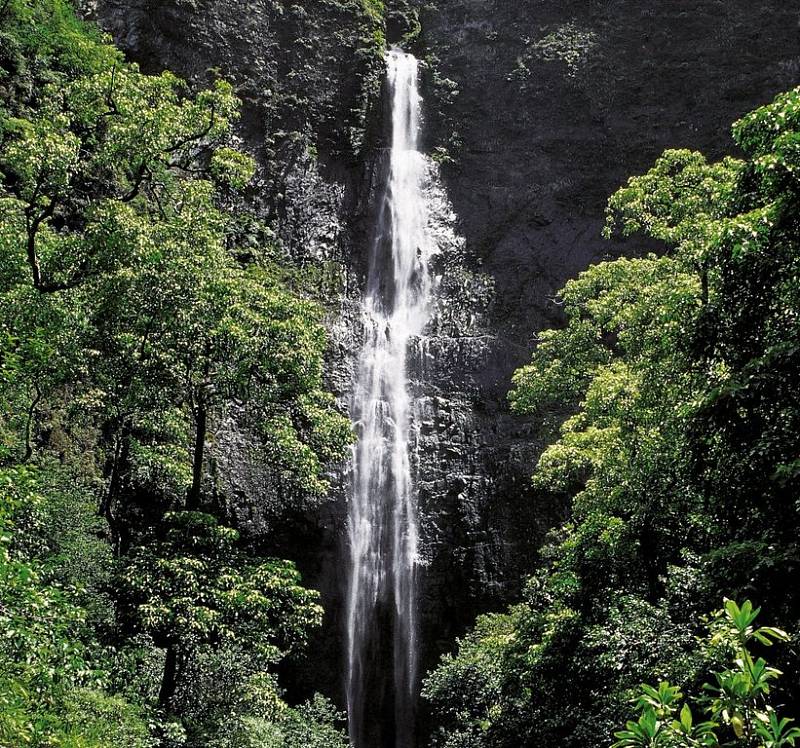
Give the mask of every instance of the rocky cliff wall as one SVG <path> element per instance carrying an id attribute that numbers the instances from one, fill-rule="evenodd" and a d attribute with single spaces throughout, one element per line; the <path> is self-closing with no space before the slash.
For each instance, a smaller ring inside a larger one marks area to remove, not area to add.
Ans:
<path id="1" fill-rule="evenodd" d="M 629 175 L 646 168 L 665 147 L 695 147 L 717 156 L 729 149 L 728 125 L 738 116 L 798 82 L 800 74 L 800 16 L 792 4 L 769 0 L 442 0 L 424 3 L 400 0 L 388 7 L 390 36 L 402 36 L 426 62 L 427 129 L 430 149 L 439 158 L 452 216 L 443 217 L 445 251 L 435 268 L 440 280 L 435 317 L 426 338 L 412 354 L 418 433 L 417 465 L 426 563 L 423 579 L 425 661 L 428 665 L 480 611 L 499 606 L 516 593 L 520 574 L 534 562 L 538 540 L 565 510 L 537 501 L 528 481 L 542 439 L 537 424 L 510 416 L 505 399 L 511 372 L 529 356 L 537 330 L 559 322 L 559 309 L 552 299 L 559 286 L 593 261 L 644 248 L 600 241 L 605 200 Z M 196 0 L 91 0 L 85 7 L 146 70 L 169 68 L 199 84 L 216 68 L 237 85 L 246 106 L 240 135 L 262 164 L 249 205 L 293 262 L 325 269 L 333 278 L 329 382 L 345 404 L 360 337 L 358 309 L 382 131 L 379 89 L 381 29 L 373 13 L 359 0 L 311 0 L 307 2 Z M 312 687 L 334 693 L 339 686 L 344 493 L 335 490 L 332 501 L 307 512 L 296 512 L 282 537 L 271 531 L 271 517 L 288 509 L 276 506 L 256 449 L 234 414 L 218 425 L 217 448 L 219 482 L 240 522 L 264 548 L 297 557 L 310 582 L 322 588 L 328 616 L 311 661 L 294 664 L 289 680 L 300 692 Z"/>
<path id="2" fill-rule="evenodd" d="M 778 2 L 632 0 L 443 0 L 416 5 L 395 3 L 397 33 L 428 61 L 427 89 L 429 149 L 443 161 L 443 178 L 464 242 L 460 274 L 480 280 L 488 295 L 473 295 L 459 278 L 452 278 L 443 299 L 444 314 L 456 314 L 458 321 L 429 343 L 438 354 L 429 379 L 438 388 L 429 402 L 431 437 L 423 435 L 421 495 L 433 551 L 427 573 L 427 608 L 438 612 L 428 634 L 443 644 L 477 608 L 489 608 L 513 592 L 520 571 L 533 561 L 542 532 L 557 520 L 564 507 L 544 505 L 530 489 L 528 479 L 544 436 L 537 424 L 509 416 L 505 401 L 512 372 L 529 358 L 537 331 L 561 321 L 554 297 L 561 286 L 594 261 L 660 248 L 601 240 L 606 200 L 630 175 L 644 171 L 665 148 L 697 148 L 716 158 L 731 151 L 730 124 L 744 113 L 800 82 L 800 8 Z"/>

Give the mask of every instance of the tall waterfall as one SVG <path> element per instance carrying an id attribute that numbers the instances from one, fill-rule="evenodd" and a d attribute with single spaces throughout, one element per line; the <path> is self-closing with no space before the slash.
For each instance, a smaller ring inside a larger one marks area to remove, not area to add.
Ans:
<path id="1" fill-rule="evenodd" d="M 430 162 L 419 150 L 420 98 L 418 87 L 418 60 L 394 48 L 387 56 L 392 133 L 387 178 L 377 216 L 364 309 L 366 335 L 359 361 L 352 404 L 359 439 L 354 450 L 349 516 L 350 563 L 347 608 L 347 695 L 350 737 L 355 748 L 412 748 L 414 740 L 414 716 L 418 685 L 418 613 L 417 588 L 418 518 L 410 452 L 412 409 L 407 370 L 409 344 L 422 333 L 429 316 L 430 279 L 428 263 L 436 247 L 430 236 L 424 186 L 429 178 Z"/>

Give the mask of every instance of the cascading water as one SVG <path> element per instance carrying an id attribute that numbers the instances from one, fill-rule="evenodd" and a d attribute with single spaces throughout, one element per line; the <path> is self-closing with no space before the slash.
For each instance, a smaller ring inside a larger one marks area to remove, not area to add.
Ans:
<path id="1" fill-rule="evenodd" d="M 431 162 L 418 149 L 421 101 L 418 89 L 418 60 L 396 48 L 387 54 L 387 85 L 390 99 L 392 131 L 387 180 L 378 211 L 364 307 L 365 338 L 358 365 L 352 407 L 359 438 L 354 451 L 349 516 L 350 563 L 347 608 L 347 695 L 350 737 L 355 748 L 412 748 L 414 740 L 414 723 L 418 684 L 418 623 L 417 619 L 418 521 L 410 451 L 412 439 L 412 404 L 406 367 L 410 342 L 422 334 L 428 319 L 432 284 L 428 264 L 436 246 L 429 233 L 425 186 L 430 177 Z"/>

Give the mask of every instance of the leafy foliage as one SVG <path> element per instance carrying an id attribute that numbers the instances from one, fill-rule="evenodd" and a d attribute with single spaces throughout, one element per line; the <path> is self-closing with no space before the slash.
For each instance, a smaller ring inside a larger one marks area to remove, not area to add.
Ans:
<path id="1" fill-rule="evenodd" d="M 197 92 L 173 74 L 144 75 L 63 0 L 9 0 L 0 5 L 0 569 L 0 745 L 99 748 L 214 744 L 231 725 L 257 725 L 240 744 L 264 744 L 259 736 L 274 734 L 278 745 L 342 744 L 337 716 L 323 699 L 296 709 L 285 704 L 270 669 L 303 644 L 321 616 L 316 593 L 303 588 L 291 562 L 262 557 L 244 545 L 221 504 L 210 446 L 222 423 L 238 418 L 259 441 L 270 462 L 277 502 L 302 502 L 324 496 L 326 463 L 340 458 L 350 439 L 350 426 L 322 385 L 324 336 L 320 308 L 289 286 L 293 271 L 277 266 L 272 251 L 239 246 L 250 218 L 230 211 L 254 175 L 254 161 L 238 148 L 233 132 L 240 106 L 230 83 L 219 79 Z M 230 688 L 224 692 L 209 684 L 239 678 L 254 688 L 262 683 L 272 713 Z M 377 6 L 357 7 L 377 25 Z"/>
<path id="2" fill-rule="evenodd" d="M 160 705 L 168 710 L 181 674 L 199 648 L 235 645 L 259 658 L 263 664 L 276 661 L 304 641 L 309 628 L 320 625 L 322 610 L 316 602 L 318 596 L 299 585 L 299 575 L 291 563 L 278 561 L 255 562 L 236 549 L 237 532 L 221 526 L 213 516 L 195 512 L 182 512 L 167 515 L 158 530 L 165 536 L 141 545 L 134 550 L 122 571 L 119 585 L 121 603 L 132 624 L 127 630 L 140 631 L 166 650 L 168 663 L 174 658 L 174 664 L 165 666 Z"/>
<path id="3" fill-rule="evenodd" d="M 779 671 L 767 665 L 763 657 L 754 658 L 750 650 L 754 640 L 765 646 L 788 639 L 786 632 L 770 627 L 753 628 L 753 623 L 760 612 L 747 600 L 740 608 L 734 601 L 726 600 L 723 609 L 715 613 L 711 622 L 711 635 L 703 644 L 704 655 L 710 660 L 726 659 L 727 668 L 714 672 L 716 685 L 705 683 L 703 689 L 707 694 L 693 699 L 709 719 L 696 723 L 691 705 L 679 688 L 661 680 L 657 688 L 643 684 L 636 704 L 642 713 L 637 720 L 627 722 L 625 729 L 614 733 L 617 739 L 612 748 L 635 748 L 639 746 L 701 746 L 754 745 L 760 748 L 777 748 L 793 744 L 800 736 L 800 728 L 790 727 L 791 719 L 779 717 L 769 700 L 773 683 L 780 675 Z"/>
<path id="4" fill-rule="evenodd" d="M 30 509 L 47 501 L 40 491 L 45 484 L 51 492 L 65 491 L 64 476 L 46 475 L 33 468 L 23 467 L 1 471 L 0 478 L 0 627 L 3 633 L 0 649 L 0 744 L 11 746 L 63 745 L 67 748 L 104 748 L 118 743 L 143 748 L 151 745 L 149 729 L 140 708 L 103 691 L 108 675 L 105 660 L 94 637 L 87 611 L 79 606 L 87 592 L 65 583 L 74 555 L 62 546 L 61 553 L 34 559 L 14 538 L 31 534 Z M 50 536 L 54 540 L 67 540 L 56 531 Z"/>
<path id="5" fill-rule="evenodd" d="M 28 453 L 36 410 L 66 384 L 102 423 L 113 474 L 104 510 L 111 517 L 125 477 L 141 471 L 161 474 L 175 496 L 192 483 L 192 504 L 198 504 L 205 432 L 212 406 L 243 398 L 259 404 L 258 416 L 277 464 L 311 491 L 322 492 L 315 450 L 327 460 L 346 439 L 346 425 L 321 390 L 321 356 L 324 340 L 311 305 L 292 296 L 263 269 L 241 269 L 228 249 L 229 216 L 219 207 L 222 191 L 248 180 L 253 163 L 227 145 L 238 105 L 229 84 L 219 80 L 212 89 L 190 96 L 184 84 L 168 72 L 154 78 L 116 61 L 84 76 L 58 75 L 31 107 L 21 106 L 20 116 L 8 116 L 0 165 L 6 174 L 5 193 L 0 198 L 4 326 L 9 373 L 19 385 L 9 393 L 19 401 L 5 420 L 11 425 L 7 450 Z M 193 463 L 182 469 L 175 455 L 190 430 L 201 431 Z"/>
<path id="6" fill-rule="evenodd" d="M 563 328 L 543 332 L 531 363 L 516 373 L 511 399 L 515 411 L 561 421 L 560 432 L 540 457 L 533 480 L 543 499 L 571 503 L 572 517 L 552 536 L 521 604 L 484 623 L 429 677 L 426 691 L 453 746 L 472 727 L 469 714 L 454 717 L 451 707 L 467 691 L 490 717 L 470 746 L 602 745 L 620 720 L 638 683 L 649 681 L 678 682 L 698 687 L 707 671 L 706 650 L 695 643 L 701 614 L 722 596 L 743 596 L 755 590 L 779 623 L 795 630 L 800 619 L 800 601 L 791 579 L 797 568 L 798 497 L 796 488 L 800 326 L 797 153 L 800 92 L 795 89 L 742 119 L 732 130 L 744 157 L 711 164 L 699 153 L 667 150 L 646 175 L 632 178 L 609 202 L 606 234 L 645 235 L 666 245 L 666 253 L 597 264 L 566 285 L 561 294 L 567 322 Z M 740 701 L 755 687 L 769 686 L 774 674 L 759 657 L 739 653 L 714 687 Z M 780 744 L 791 728 L 762 710 L 760 733 L 752 721 L 748 744 Z M 645 709 L 636 739 L 651 745 L 665 722 Z M 479 634 L 496 625 L 510 630 L 505 644 L 495 653 Z M 701 732 L 669 745 L 700 745 L 718 731 L 695 725 Z M 712 709 L 709 721 L 732 726 L 733 701 L 726 712 Z M 726 608 L 724 620 L 753 617 L 748 605 Z M 766 628 L 754 637 L 760 647 L 773 637 Z M 785 664 L 796 672 L 796 656 L 790 651 Z M 798 698 L 797 688 L 789 681 L 789 700 Z"/>

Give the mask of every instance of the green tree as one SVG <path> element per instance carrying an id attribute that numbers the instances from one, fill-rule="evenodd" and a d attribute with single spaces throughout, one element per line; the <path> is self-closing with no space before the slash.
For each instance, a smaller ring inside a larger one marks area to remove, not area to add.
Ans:
<path id="1" fill-rule="evenodd" d="M 695 152 L 667 150 L 647 174 L 633 178 L 609 200 L 607 235 L 617 232 L 662 244 L 665 251 L 593 266 L 561 291 L 566 325 L 543 332 L 530 364 L 516 372 L 511 399 L 514 410 L 561 425 L 538 462 L 533 479 L 541 500 L 565 503 L 572 509 L 569 521 L 552 533 L 521 604 L 510 611 L 512 632 L 499 657 L 500 688 L 496 666 L 478 670 L 480 688 L 492 701 L 482 746 L 555 745 L 576 746 L 600 744 L 619 720 L 635 684 L 650 680 L 692 683 L 704 670 L 703 654 L 694 641 L 701 614 L 721 596 L 741 596 L 755 588 L 777 620 L 790 629 L 800 621 L 800 600 L 792 581 L 798 555 L 797 448 L 800 328 L 796 311 L 800 305 L 797 141 L 800 133 L 800 91 L 795 89 L 743 118 L 732 130 L 744 157 L 712 164 Z M 465 665 L 484 645 L 479 637 L 462 646 L 455 661 Z M 448 686 L 452 694 L 475 688 L 475 684 L 453 677 Z M 458 670 L 445 662 L 428 681 Z M 798 697 L 793 679 L 787 685 L 789 701 Z M 451 721 L 446 705 L 438 707 L 445 725 Z M 794 672 L 798 665 L 790 652 L 784 656 Z M 655 729 L 651 715 L 641 729 Z"/>
<path id="2" fill-rule="evenodd" d="M 724 663 L 725 667 L 714 672 L 715 684 L 704 683 L 704 694 L 686 700 L 679 687 L 662 680 L 657 687 L 643 685 L 636 703 L 642 713 L 637 720 L 627 722 L 625 729 L 615 733 L 617 739 L 612 748 L 634 748 L 664 746 L 685 748 L 731 746 L 751 746 L 759 748 L 779 748 L 795 744 L 800 735 L 800 729 L 789 726 L 793 720 L 779 717 L 771 702 L 773 685 L 782 673 L 768 665 L 764 659 L 753 655 L 751 648 L 756 642 L 769 647 L 776 641 L 785 641 L 790 637 L 778 628 L 752 626 L 760 611 L 747 600 L 740 608 L 734 601 L 726 600 L 723 609 L 715 612 L 711 620 L 709 636 L 702 646 L 707 660 Z M 694 716 L 699 707 L 708 719 L 698 723 Z"/>
<path id="3" fill-rule="evenodd" d="M 54 81 L 44 83 L 35 107 L 17 106 L 5 116 L 0 166 L 5 176 L 0 202 L 5 354 L 5 379 L 14 397 L 6 418 L 9 453 L 31 458 L 36 413 L 68 388 L 101 422 L 109 485 L 102 507 L 116 529 L 114 505 L 137 476 L 164 481 L 157 491 L 170 506 L 183 493 L 189 509 L 199 509 L 207 429 L 213 408 L 240 399 L 252 404 L 284 478 L 317 495 L 323 491 L 322 462 L 340 455 L 349 430 L 321 386 L 323 335 L 315 308 L 283 289 L 270 269 L 241 269 L 230 250 L 233 217 L 220 207 L 232 190 L 241 189 L 253 174 L 252 160 L 230 147 L 231 127 L 238 115 L 238 102 L 226 81 L 193 96 L 174 75 L 148 76 L 92 45 L 87 52 L 94 62 L 85 69 L 54 72 Z"/>
<path id="4" fill-rule="evenodd" d="M 254 560 L 236 548 L 238 535 L 234 529 L 221 526 L 213 516 L 195 512 L 180 512 L 167 515 L 159 530 L 161 535 L 135 548 L 121 573 L 120 590 L 125 619 L 166 651 L 158 705 L 168 712 L 181 677 L 193 655 L 202 647 L 218 647 L 234 643 L 243 650 L 255 652 L 264 667 L 303 643 L 310 628 L 320 624 L 322 611 L 317 602 L 318 595 L 300 586 L 299 574 L 290 562 L 271 560 Z"/>
<path id="5" fill-rule="evenodd" d="M 194 91 L 172 74 L 143 75 L 62 0 L 11 0 L 0 5 L 0 464 L 18 488 L 33 474 L 42 500 L 19 509 L 15 545 L 21 555 L 7 557 L 0 628 L 7 642 L 0 675 L 9 679 L 0 716 L 9 744 L 103 748 L 150 743 L 141 716 L 149 718 L 164 746 L 184 738 L 202 745 L 238 704 L 236 693 L 204 692 L 189 705 L 190 677 L 206 684 L 214 667 L 223 679 L 274 680 L 269 668 L 302 642 L 321 614 L 315 594 L 302 588 L 293 565 L 249 553 L 235 531 L 218 523 L 209 438 L 225 419 L 241 419 L 266 450 L 282 500 L 299 501 L 324 494 L 326 462 L 340 458 L 351 434 L 322 383 L 324 337 L 320 309 L 290 288 L 291 270 L 278 266 L 272 247 L 252 248 L 255 216 L 249 215 L 241 195 L 253 176 L 254 162 L 237 148 L 233 130 L 240 106 L 229 83 L 217 80 L 208 90 Z M 296 719 L 335 742 L 325 716 Z M 276 687 L 273 695 L 283 714 L 302 714 L 284 704 Z M 32 692 L 29 685 L 45 675 L 55 679 Z M 38 612 L 29 622 L 20 613 L 28 603 Z M 93 499 L 100 507 L 100 518 L 87 511 Z"/>
<path id="6" fill-rule="evenodd" d="M 90 617 L 80 604 L 85 598 L 85 591 L 67 583 L 68 575 L 63 575 L 65 557 L 63 547 L 58 557 L 40 547 L 41 559 L 32 558 L 19 538 L 33 537 L 32 508 L 40 508 L 46 501 L 42 489 L 68 491 L 67 476 L 54 473 L 47 475 L 37 468 L 25 466 L 0 471 L 0 630 L 3 634 L 0 644 L 0 745 L 17 748 L 23 746 L 34 748 L 57 745 L 67 748 L 107 748 L 123 744 L 132 748 L 151 747 L 150 733 L 141 708 L 107 691 L 107 662 L 89 624 Z"/>

